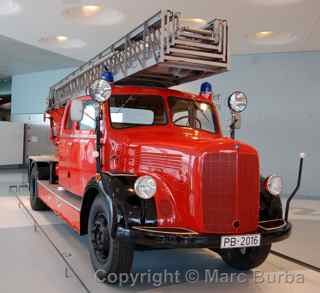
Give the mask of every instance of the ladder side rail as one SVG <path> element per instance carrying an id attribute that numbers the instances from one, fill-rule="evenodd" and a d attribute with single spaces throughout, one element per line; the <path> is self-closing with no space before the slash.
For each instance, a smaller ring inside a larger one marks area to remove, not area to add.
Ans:
<path id="1" fill-rule="evenodd" d="M 142 23 L 141 25 L 134 29 L 119 40 L 97 55 L 82 65 L 77 69 L 68 75 L 63 79 L 57 83 L 53 85 L 50 89 L 50 93 L 49 98 L 54 98 L 55 92 L 66 84 L 74 79 L 78 78 L 81 74 L 85 74 L 94 64 L 101 63 L 101 59 L 105 59 L 110 58 L 110 54 L 114 53 L 114 48 L 119 46 L 124 43 L 127 38 L 129 37 L 133 38 L 136 35 L 140 33 L 144 30 L 144 26 L 147 25 L 151 26 L 159 22 L 161 12 L 162 11 L 158 12 L 147 20 Z"/>
<path id="2" fill-rule="evenodd" d="M 192 29 L 180 26 L 180 14 L 168 10 L 159 12 L 93 58 L 50 88 L 49 107 L 61 106 L 71 98 L 81 94 L 85 94 L 87 86 L 99 77 L 105 66 L 114 73 L 115 82 L 119 81 L 142 84 L 147 84 L 152 80 L 158 81 L 163 86 L 177 85 L 185 80 L 194 80 L 198 77 L 227 71 L 229 66 L 228 35 L 228 25 L 225 20 L 215 19 L 200 29 Z M 164 76 L 161 68 L 168 67 L 169 71 Z M 153 71 L 152 65 L 157 66 L 161 71 Z M 181 68 L 176 76 L 174 68 Z"/>

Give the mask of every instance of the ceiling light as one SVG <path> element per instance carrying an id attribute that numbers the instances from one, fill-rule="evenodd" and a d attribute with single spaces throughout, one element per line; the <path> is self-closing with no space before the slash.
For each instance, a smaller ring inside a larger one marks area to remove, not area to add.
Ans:
<path id="1" fill-rule="evenodd" d="M 283 45 L 296 41 L 297 37 L 295 34 L 286 32 L 282 32 L 264 31 L 259 31 L 261 32 L 257 32 L 250 34 L 248 34 L 247 37 L 249 41 L 255 44 L 262 45 Z"/>
<path id="2" fill-rule="evenodd" d="M 81 48 L 87 45 L 86 44 L 84 41 L 74 38 L 69 38 L 65 36 L 61 35 L 58 36 L 46 37 L 44 37 L 39 39 L 39 43 L 40 43 L 46 46 L 63 48 L 67 49 L 74 48 Z"/>
<path id="3" fill-rule="evenodd" d="M 260 32 L 256 32 L 255 35 L 257 39 L 261 39 L 268 38 L 272 37 L 273 33 L 272 31 L 262 31 Z"/>
<path id="4" fill-rule="evenodd" d="M 15 1 L 13 0 L 0 0 L 0 15 L 10 15 L 17 14 L 21 9 L 20 5 Z"/>
<path id="5" fill-rule="evenodd" d="M 84 16 L 88 17 L 96 15 L 96 14 L 102 10 L 103 10 L 103 7 L 100 5 L 83 5 L 81 8 L 81 10 L 83 14 L 83 16 Z"/>
<path id="6" fill-rule="evenodd" d="M 57 36 L 56 35 L 56 40 L 59 42 L 66 42 L 68 39 L 68 37 L 61 35 Z"/>
<path id="7" fill-rule="evenodd" d="M 116 24 L 120 22 L 124 19 L 124 14 L 116 9 L 105 9 L 105 5 L 100 5 L 83 5 L 70 7 L 64 10 L 63 13 L 64 18 L 68 21 L 75 23 L 90 25 L 111 25 Z"/>

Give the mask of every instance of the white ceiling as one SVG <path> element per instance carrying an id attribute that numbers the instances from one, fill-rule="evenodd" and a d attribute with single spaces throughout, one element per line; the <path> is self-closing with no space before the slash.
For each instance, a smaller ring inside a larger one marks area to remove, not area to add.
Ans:
<path id="1" fill-rule="evenodd" d="M 55 53 L 44 49 L 20 42 L 10 38 L 6 37 L 0 35 L 0 80 L 11 76 L 17 74 L 22 74 L 32 72 L 37 72 L 46 70 L 51 69 L 56 69 L 68 67 L 74 67 L 79 65 L 83 63 L 78 60 Z"/>
<path id="2" fill-rule="evenodd" d="M 187 18 L 192 17 L 210 20 L 215 17 L 226 18 L 230 23 L 230 42 L 232 54 L 240 54 L 274 52 L 308 51 L 320 50 L 320 0 L 199 0 L 195 1 L 187 0 L 109 0 L 93 1 L 104 3 L 107 9 L 116 9 L 124 14 L 123 20 L 118 24 L 97 26 L 78 23 L 71 23 L 65 20 L 62 13 L 64 9 L 74 4 L 86 4 L 92 1 L 74 0 L 14 0 L 20 4 L 21 8 L 19 14 L 8 16 L 0 15 L 0 34 L 33 46 L 42 48 L 75 59 L 86 60 L 93 56 L 133 28 L 160 9 L 169 9 L 179 11 Z M 288 44 L 276 45 L 255 45 L 248 40 L 247 35 L 258 31 L 268 31 L 292 33 L 296 35 L 296 40 Z M 79 48 L 65 48 L 53 47 L 39 42 L 39 39 L 58 35 L 64 35 L 85 42 L 86 46 Z"/>

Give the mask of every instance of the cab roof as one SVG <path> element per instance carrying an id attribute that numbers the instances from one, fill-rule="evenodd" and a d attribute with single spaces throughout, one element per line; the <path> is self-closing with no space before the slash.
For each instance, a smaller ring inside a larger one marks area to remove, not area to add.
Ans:
<path id="1" fill-rule="evenodd" d="M 193 99 L 200 100 L 206 102 L 210 101 L 207 97 L 197 94 L 190 93 L 172 89 L 158 87 L 138 86 L 129 86 L 115 85 L 112 87 L 112 91 L 114 95 L 123 95 L 136 94 L 166 96 L 172 96 L 179 97 L 187 99 Z"/>

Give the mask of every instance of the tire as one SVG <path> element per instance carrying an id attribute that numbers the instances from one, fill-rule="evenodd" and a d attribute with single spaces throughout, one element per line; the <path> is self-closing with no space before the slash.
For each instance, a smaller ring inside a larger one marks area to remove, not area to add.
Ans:
<path id="1" fill-rule="evenodd" d="M 107 283 L 115 283 L 120 280 L 116 276 L 125 273 L 130 273 L 134 255 L 134 248 L 128 243 L 120 241 L 111 237 L 108 227 L 108 217 L 107 202 L 103 195 L 99 194 L 95 199 L 90 210 L 88 226 L 89 251 L 92 265 L 96 273 L 96 277 L 101 281 Z"/>
<path id="2" fill-rule="evenodd" d="M 271 244 L 257 247 L 249 247 L 244 250 L 240 248 L 224 249 L 220 250 L 220 254 L 225 263 L 234 268 L 240 270 L 249 270 L 254 268 L 262 264 L 266 259 L 271 249 Z"/>
<path id="3" fill-rule="evenodd" d="M 39 167 L 39 168 L 35 165 L 32 169 L 30 177 L 30 204 L 32 209 L 36 211 L 42 211 L 47 210 L 49 209 L 45 203 L 39 198 L 38 193 L 38 187 L 37 180 L 40 179 L 44 179 L 42 180 L 48 179 L 49 175 L 49 171 L 47 167 Z"/>

